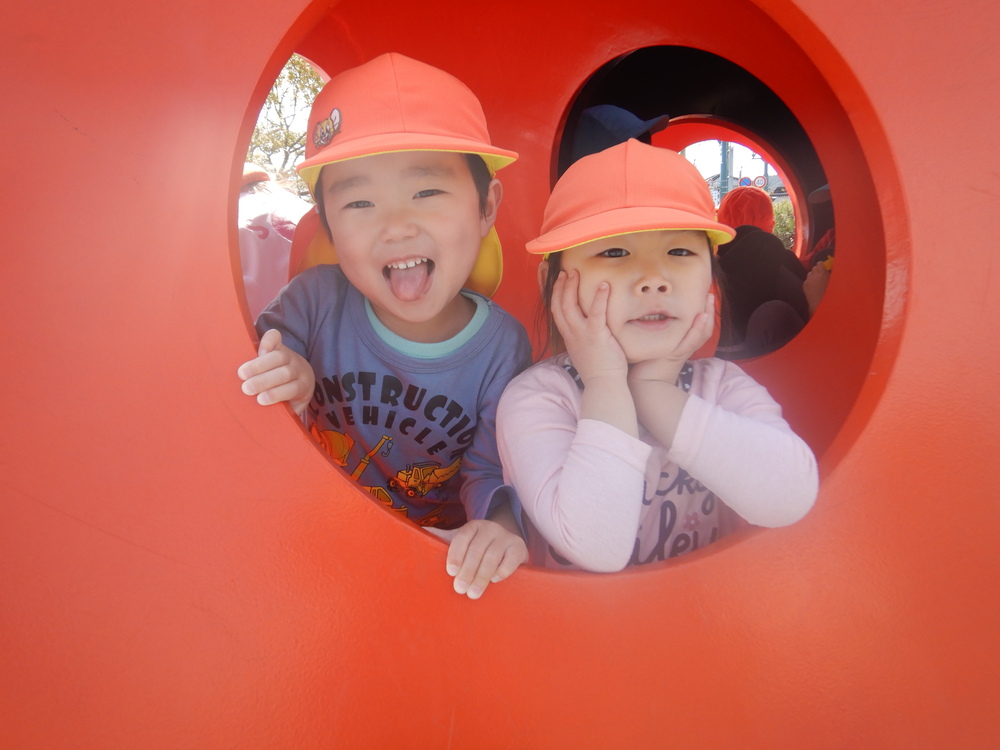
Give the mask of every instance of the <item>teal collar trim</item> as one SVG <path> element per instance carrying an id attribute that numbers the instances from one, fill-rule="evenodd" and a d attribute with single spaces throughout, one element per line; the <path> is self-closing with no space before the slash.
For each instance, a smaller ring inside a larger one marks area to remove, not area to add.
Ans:
<path id="1" fill-rule="evenodd" d="M 408 356 L 420 359 L 437 359 L 453 353 L 475 336 L 485 323 L 489 314 L 489 303 L 482 296 L 462 290 L 461 294 L 474 302 L 477 310 L 467 325 L 455 336 L 442 342 L 426 343 L 414 342 L 400 336 L 391 331 L 378 319 L 367 297 L 364 302 L 368 319 L 379 338 L 390 347 Z"/>

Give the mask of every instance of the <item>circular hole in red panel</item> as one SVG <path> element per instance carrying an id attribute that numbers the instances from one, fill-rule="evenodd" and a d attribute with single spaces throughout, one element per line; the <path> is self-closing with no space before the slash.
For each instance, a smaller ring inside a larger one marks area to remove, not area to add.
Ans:
<path id="1" fill-rule="evenodd" d="M 885 246 L 879 202 L 868 157 L 874 153 L 883 167 L 879 185 L 892 190 L 891 158 L 878 132 L 866 131 L 867 152 L 843 102 L 849 98 L 856 113 L 856 84 L 841 71 L 828 81 L 809 55 L 821 55 L 825 71 L 837 70 L 828 48 L 804 49 L 788 30 L 754 4 L 735 0 L 720 7 L 664 7 L 643 1 L 610 14 L 557 4 L 527 24 L 516 8 L 491 20 L 490 39 L 517 39 L 517 44 L 483 45 L 481 14 L 459 3 L 445 4 L 432 18 L 418 8 L 394 1 L 377 7 L 353 1 L 338 3 L 305 34 L 297 49 L 333 73 L 393 49 L 447 69 L 471 86 L 484 104 L 494 142 L 521 152 L 522 159 L 504 175 L 505 203 L 501 224 L 507 266 L 499 296 L 530 330 L 536 295 L 535 265 L 517 253 L 525 240 L 534 237 L 559 156 L 547 144 L 558 143 L 575 110 L 602 99 L 624 106 L 645 119 L 669 113 L 678 136 L 686 129 L 724 128 L 728 139 L 767 155 L 782 174 L 799 217 L 800 243 L 808 248 L 822 232 L 821 210 L 804 197 L 829 181 L 837 205 L 838 235 L 844 247 L 837 257 L 837 274 L 817 315 L 790 345 L 744 366 L 779 398 L 789 419 L 822 458 L 857 406 L 859 395 L 868 383 L 863 414 L 853 413 L 853 432 L 864 422 L 883 385 L 870 377 L 885 313 Z M 878 373 L 888 372 L 893 352 L 882 351 Z M 787 23 L 803 24 L 798 15 Z"/>

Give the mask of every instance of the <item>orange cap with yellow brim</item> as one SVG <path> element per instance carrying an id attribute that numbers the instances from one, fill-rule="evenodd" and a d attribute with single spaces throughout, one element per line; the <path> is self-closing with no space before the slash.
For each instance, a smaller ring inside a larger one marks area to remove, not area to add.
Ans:
<path id="1" fill-rule="evenodd" d="M 730 241 L 736 235 L 733 229 L 716 221 L 713 201 L 707 185 L 695 167 L 680 154 L 632 140 L 578 160 L 561 177 L 554 188 L 544 211 L 541 236 L 525 244 L 528 253 L 543 254 L 562 251 L 584 243 L 617 235 L 656 230 L 704 231 L 708 236 L 713 248 Z"/>
<path id="2" fill-rule="evenodd" d="M 453 76 L 437 68 L 396 53 L 386 53 L 360 66 L 347 70 L 332 78 L 316 98 L 309 119 L 305 161 L 296 168 L 313 193 L 323 166 L 340 161 L 378 154 L 405 151 L 439 151 L 480 155 L 492 174 L 516 160 L 517 153 L 492 146 L 481 105 L 471 90 Z M 502 250 L 494 227 L 481 242 L 478 258 L 466 286 L 489 297 L 495 292 L 502 275 Z M 310 238 L 308 255 L 329 263 L 337 263 L 336 252 L 325 233 L 321 229 Z"/>

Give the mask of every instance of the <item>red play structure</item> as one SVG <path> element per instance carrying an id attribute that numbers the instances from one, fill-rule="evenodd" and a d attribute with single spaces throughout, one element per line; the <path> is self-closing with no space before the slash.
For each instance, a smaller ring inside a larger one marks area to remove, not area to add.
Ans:
<path id="1" fill-rule="evenodd" d="M 53 3 L 8 2 L 0 17 L 4 153 L 3 340 L 0 526 L 0 748 L 180 748 L 991 748 L 1000 746 L 1000 609 L 994 600 L 1000 565 L 994 546 L 1000 526 L 1000 400 L 995 391 L 1000 287 L 991 280 L 996 198 L 1000 5 L 803 0 L 469 2 L 180 0 L 171 4 L 67 0 Z M 534 260 L 520 250 L 539 224 L 563 128 L 605 64 L 629 53 L 654 50 L 631 96 L 677 116 L 709 115 L 772 151 L 798 195 L 828 181 L 835 202 L 838 248 L 834 277 L 819 313 L 788 347 L 747 365 L 769 387 L 819 456 L 823 486 L 815 510 L 793 528 L 744 532 L 680 560 L 608 576 L 523 570 L 476 602 L 452 593 L 443 543 L 391 516 L 337 472 L 284 408 L 262 409 L 240 392 L 236 369 L 255 349 L 238 266 L 235 226 L 238 177 L 257 111 L 283 62 L 297 50 L 331 73 L 392 49 L 452 71 L 481 97 L 495 143 L 520 152 L 521 161 L 503 172 L 506 274 L 497 299 L 531 327 L 535 301 Z"/>

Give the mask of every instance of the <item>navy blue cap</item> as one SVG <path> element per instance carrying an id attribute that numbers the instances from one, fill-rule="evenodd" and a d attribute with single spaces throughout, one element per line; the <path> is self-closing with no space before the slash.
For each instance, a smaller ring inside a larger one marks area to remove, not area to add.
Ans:
<path id="1" fill-rule="evenodd" d="M 657 132 L 665 128 L 669 121 L 669 115 L 664 115 L 644 121 L 629 111 L 615 105 L 603 104 L 583 109 L 574 136 L 572 158 L 574 162 L 581 158 L 601 151 L 624 142 L 630 139 Z"/>

